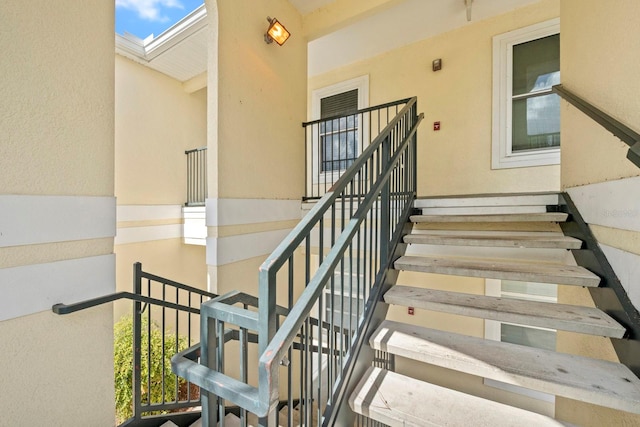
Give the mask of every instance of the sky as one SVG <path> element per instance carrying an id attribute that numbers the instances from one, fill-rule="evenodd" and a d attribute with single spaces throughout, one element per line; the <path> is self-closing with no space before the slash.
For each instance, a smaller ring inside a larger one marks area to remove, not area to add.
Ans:
<path id="1" fill-rule="evenodd" d="M 126 32 L 130 33 L 142 39 L 147 38 L 151 33 L 156 37 L 204 3 L 204 0 L 115 0 L 115 32 L 122 35 Z"/>

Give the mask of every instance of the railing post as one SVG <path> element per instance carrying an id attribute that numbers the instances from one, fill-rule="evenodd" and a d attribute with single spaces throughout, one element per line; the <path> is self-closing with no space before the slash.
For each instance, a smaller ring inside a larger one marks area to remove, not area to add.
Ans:
<path id="1" fill-rule="evenodd" d="M 259 317 L 258 334 L 258 354 L 263 355 L 275 334 L 277 329 L 276 320 L 276 279 L 275 274 L 270 267 L 266 269 L 261 269 L 259 273 L 259 302 L 258 313 Z M 269 382 L 269 378 L 259 374 L 259 387 L 261 396 L 260 400 L 266 400 L 270 402 L 278 398 L 279 390 L 279 380 L 278 375 L 270 375 L 272 382 Z M 275 412 L 272 408 L 267 417 L 259 419 L 259 426 L 263 427 L 275 425 Z M 271 366 L 270 371 L 278 370 L 277 366 Z"/>
<path id="2" fill-rule="evenodd" d="M 389 253 L 390 229 L 390 209 L 391 205 L 390 200 L 390 183 L 388 179 L 382 188 L 380 200 L 380 266 L 386 265 L 386 264 Z M 390 160 L 391 150 L 391 140 L 389 135 L 382 143 L 381 147 L 382 153 L 382 157 L 380 174 L 384 174 L 384 170 L 388 165 Z"/>
<path id="3" fill-rule="evenodd" d="M 132 368 L 133 408 L 133 418 L 137 420 L 141 419 L 141 364 L 142 318 L 141 314 L 142 308 L 142 304 L 138 301 L 133 301 L 133 364 Z M 142 283 L 142 266 L 140 262 L 134 263 L 133 293 L 136 295 L 141 295 Z"/>
<path id="4" fill-rule="evenodd" d="M 216 320 L 210 317 L 201 315 L 201 363 L 212 369 L 216 369 L 218 365 L 216 348 L 218 339 L 217 335 Z M 218 400 L 216 395 L 201 388 L 202 418 L 202 423 L 203 427 L 215 427 L 218 423 Z"/>

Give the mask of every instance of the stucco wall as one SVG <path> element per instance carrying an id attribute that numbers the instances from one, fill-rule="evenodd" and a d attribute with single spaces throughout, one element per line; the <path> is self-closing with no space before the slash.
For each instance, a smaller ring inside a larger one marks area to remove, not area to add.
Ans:
<path id="1" fill-rule="evenodd" d="M 8 0 L 0 3 L 0 48 L 4 54 L 0 66 L 0 129 L 0 257 L 3 261 L 0 270 L 0 312 L 4 320 L 0 321 L 0 383 L 0 402 L 1 424 L 19 426 L 114 425 L 112 309 L 102 307 L 63 317 L 53 314 L 50 307 L 54 303 L 112 292 L 115 286 L 112 249 L 115 230 L 115 203 L 113 199 L 114 164 L 114 76 L 113 3 L 96 0 L 85 1 L 80 8 L 76 1 Z M 20 313 L 7 319 L 5 313 L 16 310 Z M 92 288 L 97 281 L 103 283 L 99 289 Z"/>
<path id="2" fill-rule="evenodd" d="M 132 291 L 132 266 L 134 262 L 143 262 L 143 270 L 203 289 L 207 289 L 207 274 L 204 246 L 185 245 L 181 237 L 182 219 L 181 207 L 186 201 L 187 164 L 185 150 L 207 146 L 207 88 L 191 93 L 185 92 L 182 82 L 115 54 L 115 189 L 118 205 L 118 234 L 115 242 L 117 290 Z M 115 310 L 116 318 L 130 311 L 131 303 L 118 303 Z"/>
<path id="3" fill-rule="evenodd" d="M 206 125 L 206 88 L 189 95 L 183 88 L 181 82 L 116 54 L 115 59 L 115 139 L 116 143 L 115 180 L 115 191 L 119 205 L 147 205 L 182 204 L 186 202 L 186 159 L 185 150 L 207 146 Z"/>
<path id="4" fill-rule="evenodd" d="M 495 170 L 491 170 L 492 106 L 492 36 L 547 20 L 559 16 L 559 0 L 544 0 L 538 3 L 489 19 L 471 23 L 463 27 L 312 78 L 309 82 L 309 92 L 335 83 L 366 74 L 370 77 L 370 106 L 411 96 L 418 96 L 418 109 L 426 114 L 418 134 L 418 196 L 540 191 L 559 190 L 560 166 L 549 166 Z M 437 72 L 431 72 L 431 61 L 442 57 L 443 69 Z M 436 132 L 432 130 L 434 121 L 441 121 L 441 130 Z"/>
<path id="5" fill-rule="evenodd" d="M 640 258 L 640 179 L 640 170 L 626 159 L 627 146 L 573 107 L 564 102 L 561 107 L 562 121 L 562 187 L 571 194 L 592 229 L 609 260 L 633 301 L 640 301 L 640 288 L 638 281 Z M 640 4 L 632 0 L 605 2 L 594 0 L 561 0 L 561 60 L 563 86 L 640 132 L 640 79 L 640 61 L 635 53 L 640 50 Z M 640 417 L 559 398 L 556 409 L 559 416 L 570 422 L 586 426 L 616 425 L 623 426 L 640 425 Z M 587 337 L 574 334 L 560 334 L 558 340 L 559 351 L 616 360 L 616 356 L 608 340 Z M 582 299 L 589 304 L 590 298 L 584 290 L 564 290 L 559 296 L 559 302 L 579 303 Z"/>
<path id="6" fill-rule="evenodd" d="M 217 153 L 217 174 L 210 179 L 209 197 L 236 198 L 298 199 L 302 196 L 304 169 L 304 136 L 301 124 L 306 119 L 306 40 L 303 35 L 301 15 L 285 0 L 272 0 L 257 2 L 246 0 L 235 1 L 221 0 L 217 2 L 217 17 L 213 10 L 215 1 L 207 1 L 209 27 L 217 28 L 217 44 L 210 50 L 209 69 L 209 88 L 217 85 L 217 92 L 210 93 L 210 111 L 214 111 L 212 101 L 217 105 L 217 117 L 210 122 L 208 149 Z M 283 46 L 264 43 L 263 35 L 268 26 L 266 16 L 276 16 L 293 35 Z"/>
<path id="7" fill-rule="evenodd" d="M 209 190 L 207 202 L 207 258 L 212 289 L 219 294 L 242 286 L 257 290 L 257 269 L 252 269 L 245 280 L 226 279 L 234 269 L 234 264 L 266 257 L 286 235 L 293 225 L 292 220 L 299 220 L 300 202 L 304 187 L 304 135 L 301 123 L 306 119 L 306 84 L 307 42 L 303 34 L 301 14 L 287 0 L 271 0 L 256 2 L 248 0 L 207 0 L 209 26 L 208 109 L 208 140 Z M 282 46 L 266 44 L 263 37 L 268 27 L 267 16 L 276 17 L 291 33 L 290 39 Z M 228 253 L 237 254 L 231 259 L 227 258 Z"/>

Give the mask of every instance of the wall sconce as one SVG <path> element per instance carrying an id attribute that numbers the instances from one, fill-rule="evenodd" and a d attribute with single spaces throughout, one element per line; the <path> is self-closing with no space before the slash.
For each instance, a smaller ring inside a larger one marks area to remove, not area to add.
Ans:
<path id="1" fill-rule="evenodd" d="M 274 41 L 281 46 L 285 43 L 290 36 L 289 31 L 275 18 L 267 17 L 267 20 L 270 24 L 268 29 L 264 36 L 265 41 L 268 45 Z"/>

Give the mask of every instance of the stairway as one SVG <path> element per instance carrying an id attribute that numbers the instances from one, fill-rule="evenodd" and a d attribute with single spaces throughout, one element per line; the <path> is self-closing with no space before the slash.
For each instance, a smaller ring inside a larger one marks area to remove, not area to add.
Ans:
<path id="1" fill-rule="evenodd" d="M 614 338 L 624 338 L 626 329 L 597 308 L 485 295 L 467 291 L 467 282 L 491 279 L 519 287 L 532 282 L 538 290 L 553 286 L 597 287 L 601 281 L 597 275 L 575 264 L 570 249 L 579 249 L 583 242 L 563 235 L 557 223 L 570 220 L 565 213 L 549 212 L 547 207 L 558 205 L 558 194 L 525 195 L 447 198 L 418 200 L 415 206 L 422 209 L 421 215 L 412 216 L 413 232 L 403 238 L 409 246 L 406 254 L 395 261 L 394 268 L 400 271 L 398 283 L 385 294 L 384 301 L 391 306 L 389 313 L 406 320 L 402 322 L 389 319 L 382 322 L 368 341 L 372 349 L 388 352 L 402 359 L 407 372 L 392 372 L 376 367 L 369 368 L 350 397 L 349 404 L 354 412 L 390 426 L 551 426 L 568 425 L 551 417 L 415 378 L 428 376 L 430 370 L 443 368 L 463 374 L 629 412 L 640 415 L 640 380 L 623 364 L 561 353 L 557 351 L 486 339 L 473 330 L 464 330 L 465 320 L 456 325 L 439 323 L 434 327 L 423 325 L 439 318 L 436 313 L 446 313 L 446 319 L 478 318 L 491 321 Z"/>

